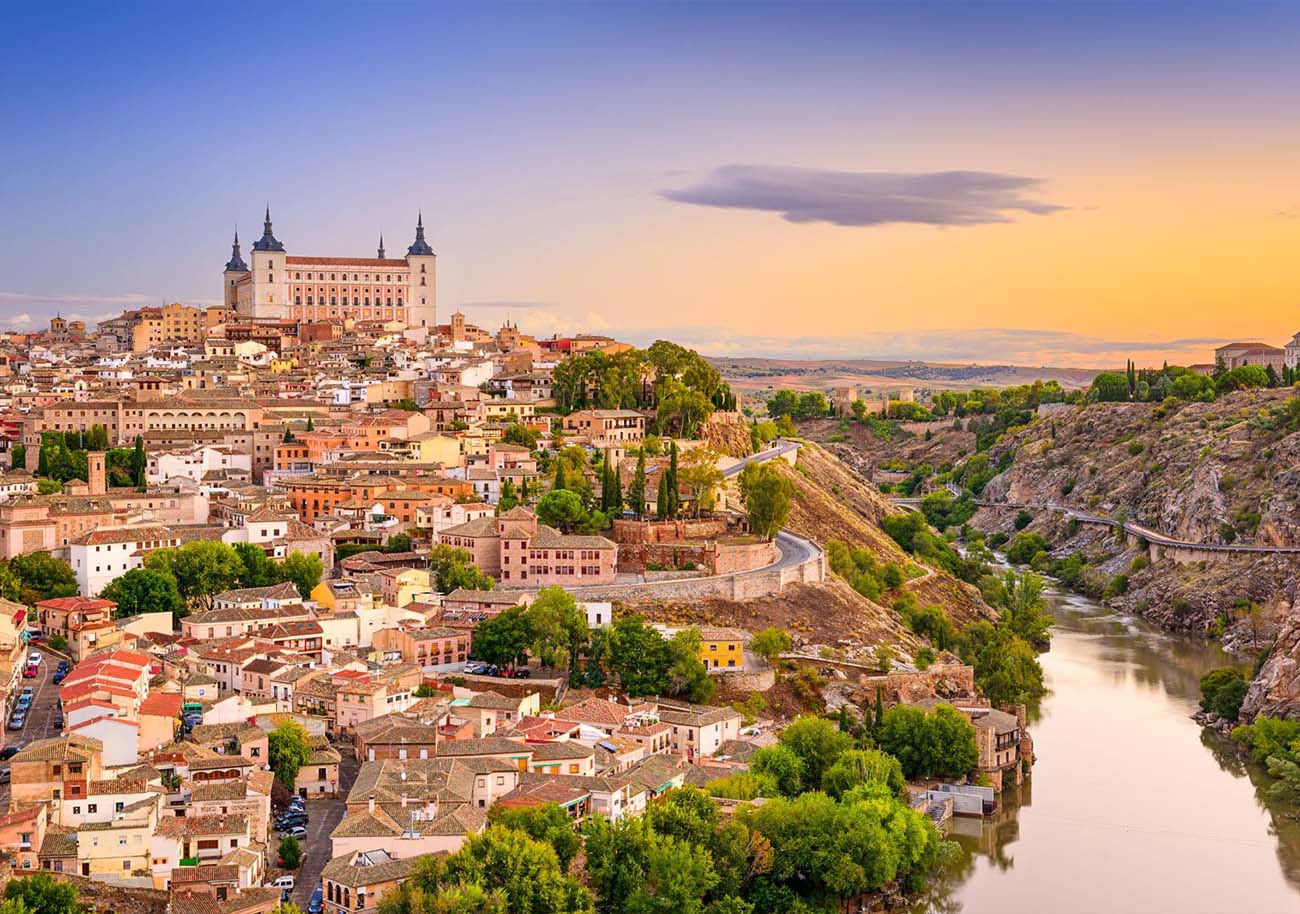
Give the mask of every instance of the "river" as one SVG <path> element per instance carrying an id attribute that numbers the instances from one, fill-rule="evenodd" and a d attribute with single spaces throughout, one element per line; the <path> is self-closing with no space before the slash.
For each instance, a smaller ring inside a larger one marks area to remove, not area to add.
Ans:
<path id="1" fill-rule="evenodd" d="M 964 851 L 961 862 L 932 883 L 916 912 L 979 914 L 1013 912 L 1107 912 L 1207 912 L 1300 912 L 1300 822 L 1289 809 L 1269 809 L 1262 796 L 1268 782 L 1259 769 L 1242 764 L 1231 748 L 1190 719 L 1199 698 L 1198 680 L 1205 671 L 1231 662 L 1214 643 L 1170 633 L 1136 618 L 1122 617 L 1088 598 L 1055 592 L 1050 594 L 1055 625 L 1051 650 L 1041 657 L 1049 692 L 1031 725 L 1037 759 L 1033 774 L 994 820 L 955 820 L 953 836 Z"/>

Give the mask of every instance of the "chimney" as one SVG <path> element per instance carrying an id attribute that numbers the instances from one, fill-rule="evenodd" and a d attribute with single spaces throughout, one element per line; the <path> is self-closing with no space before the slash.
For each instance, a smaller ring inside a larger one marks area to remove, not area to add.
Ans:
<path id="1" fill-rule="evenodd" d="M 405 809 L 407 804 L 407 797 L 404 792 L 401 796 L 401 808 Z"/>
<path id="2" fill-rule="evenodd" d="M 90 496 L 101 496 L 106 494 L 106 475 L 105 466 L 106 454 L 100 451 L 87 452 L 87 471 L 89 491 Z"/>
<path id="3" fill-rule="evenodd" d="M 368 812 L 373 814 L 375 811 L 375 798 L 373 794 L 368 797 Z"/>

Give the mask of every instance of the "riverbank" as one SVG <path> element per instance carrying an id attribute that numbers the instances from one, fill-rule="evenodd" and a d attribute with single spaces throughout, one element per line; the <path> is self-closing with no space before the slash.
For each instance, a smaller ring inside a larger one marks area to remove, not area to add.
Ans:
<path id="1" fill-rule="evenodd" d="M 1199 699 L 1199 679 L 1206 671 L 1230 662 L 1220 646 L 1204 639 L 1174 634 L 1085 597 L 1049 590 L 1054 625 L 1051 651 L 1040 656 L 1050 691 L 1032 719 L 1037 760 L 1033 778 L 1017 791 L 1006 793 L 1000 814 L 986 823 L 960 822 L 952 837 L 962 846 L 963 857 L 933 881 L 913 912 L 1076 912 L 1109 911 L 1180 912 L 1269 912 L 1300 909 L 1300 823 L 1262 796 L 1263 772 L 1243 761 L 1226 741 L 1191 720 Z M 1187 879 L 1187 873 L 1224 874 L 1226 879 Z"/>

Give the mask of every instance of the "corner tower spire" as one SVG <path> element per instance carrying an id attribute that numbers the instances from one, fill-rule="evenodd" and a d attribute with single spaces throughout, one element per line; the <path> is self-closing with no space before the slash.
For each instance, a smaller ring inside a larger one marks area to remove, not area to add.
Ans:
<path id="1" fill-rule="evenodd" d="M 236 228 L 234 235 L 231 258 L 225 267 L 226 272 L 248 272 L 248 267 L 242 258 L 238 233 Z"/>
<path id="2" fill-rule="evenodd" d="M 385 259 L 385 250 L 383 236 L 381 231 L 379 238 L 378 251 L 377 253 L 378 259 Z"/>
<path id="3" fill-rule="evenodd" d="M 261 239 L 253 245 L 252 250 L 257 251 L 284 252 L 284 247 L 273 235 L 271 218 L 269 212 L 269 204 L 265 213 L 264 229 L 264 233 Z"/>
<path id="4" fill-rule="evenodd" d="M 408 248 L 407 255 L 426 255 L 430 256 L 435 253 L 425 239 L 424 228 L 422 222 L 422 210 L 418 216 L 415 240 L 412 245 Z"/>

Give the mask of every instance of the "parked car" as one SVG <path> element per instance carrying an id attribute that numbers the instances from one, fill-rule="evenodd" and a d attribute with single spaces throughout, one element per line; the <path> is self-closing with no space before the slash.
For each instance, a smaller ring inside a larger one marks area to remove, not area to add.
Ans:
<path id="1" fill-rule="evenodd" d="M 300 841 L 307 839 L 308 833 L 304 826 L 295 826 L 287 831 L 286 834 L 299 840 Z"/>
<path id="2" fill-rule="evenodd" d="M 32 696 L 29 694 L 23 694 L 19 696 L 17 703 L 17 707 L 25 712 L 31 706 L 32 700 Z"/>
<path id="3" fill-rule="evenodd" d="M 57 729 L 62 729 L 64 725 L 64 716 L 60 711 L 53 719 L 53 726 Z"/>
<path id="4" fill-rule="evenodd" d="M 35 678 L 38 674 L 38 670 L 36 666 L 28 665 L 24 668 L 23 675 L 24 678 Z"/>
<path id="5" fill-rule="evenodd" d="M 309 821 L 304 817 L 294 817 L 292 818 L 277 820 L 275 827 L 276 831 L 285 832 L 304 825 Z"/>
<path id="6" fill-rule="evenodd" d="M 269 884 L 272 887 L 292 890 L 295 886 L 295 876 L 287 874 L 279 877 Z"/>
<path id="7" fill-rule="evenodd" d="M 70 665 L 68 661 L 61 659 L 57 665 L 57 670 L 66 672 L 70 670 Z"/>
<path id="8" fill-rule="evenodd" d="M 308 914 L 322 914 L 323 908 L 323 887 L 319 884 L 314 890 L 309 903 Z"/>
<path id="9" fill-rule="evenodd" d="M 33 629 L 28 629 L 27 632 L 29 642 L 38 642 L 46 640 L 43 632 Z"/>
<path id="10" fill-rule="evenodd" d="M 29 654 L 28 663 L 32 665 L 38 665 L 42 662 L 43 658 L 42 654 L 38 651 L 33 651 Z"/>
<path id="11" fill-rule="evenodd" d="M 11 775 L 11 771 L 9 768 L 0 769 L 0 784 L 6 784 L 10 783 Z"/>
<path id="12" fill-rule="evenodd" d="M 58 684 L 66 680 L 67 672 L 63 670 L 57 670 L 52 679 L 53 683 Z"/>
<path id="13" fill-rule="evenodd" d="M 11 716 L 6 727 L 10 730 L 21 730 L 25 725 L 26 718 L 25 714 L 18 712 Z"/>
<path id="14" fill-rule="evenodd" d="M 8 746 L 0 750 L 0 760 L 6 760 L 10 759 L 20 751 L 21 747 L 17 746 Z"/>

